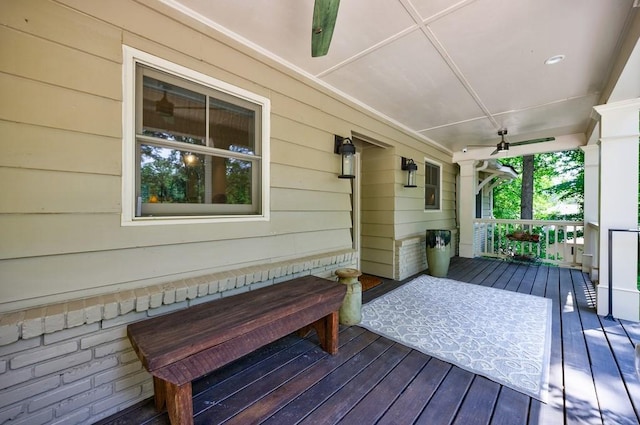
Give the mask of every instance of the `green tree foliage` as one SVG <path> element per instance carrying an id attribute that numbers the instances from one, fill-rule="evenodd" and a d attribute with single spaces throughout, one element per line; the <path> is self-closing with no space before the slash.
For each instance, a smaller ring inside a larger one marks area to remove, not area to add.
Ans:
<path id="1" fill-rule="evenodd" d="M 583 197 L 584 179 L 584 156 L 581 150 L 538 154 L 534 155 L 533 220 L 582 220 L 584 201 Z M 522 178 L 520 177 L 497 186 L 494 190 L 494 203 L 493 212 L 495 219 L 520 219 Z M 578 205 L 578 212 L 574 214 L 564 214 L 553 208 L 562 203 Z M 499 161 L 506 165 L 510 165 L 520 173 L 522 169 L 522 157 L 502 159 Z"/>

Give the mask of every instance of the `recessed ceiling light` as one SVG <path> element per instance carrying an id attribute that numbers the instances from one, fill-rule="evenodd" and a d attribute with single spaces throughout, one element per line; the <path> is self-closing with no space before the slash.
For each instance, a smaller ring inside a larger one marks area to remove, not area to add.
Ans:
<path id="1" fill-rule="evenodd" d="M 545 60 L 545 64 L 549 65 L 556 64 L 560 62 L 565 59 L 565 55 L 555 55 Z"/>

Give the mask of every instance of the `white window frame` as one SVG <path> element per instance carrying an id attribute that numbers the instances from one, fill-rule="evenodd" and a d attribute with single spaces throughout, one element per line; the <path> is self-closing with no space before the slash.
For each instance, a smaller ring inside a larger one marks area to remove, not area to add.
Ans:
<path id="1" fill-rule="evenodd" d="M 270 132 L 270 100 L 266 98 L 193 70 L 123 44 L 123 139 L 122 162 L 122 207 L 121 222 L 123 226 L 173 224 L 211 223 L 248 221 L 269 221 Z M 137 202 L 136 197 L 136 97 L 136 68 L 138 64 L 190 81 L 256 104 L 261 107 L 260 186 L 259 214 L 241 215 L 221 215 L 136 217 Z"/>
<path id="2" fill-rule="evenodd" d="M 427 194 L 426 187 L 427 165 L 428 164 L 435 166 L 439 168 L 439 173 L 438 202 L 438 208 L 430 209 L 424 208 L 424 212 L 442 212 L 442 190 L 443 184 L 442 180 L 443 170 L 442 163 L 433 160 L 425 157 L 424 160 L 425 171 L 424 175 L 425 175 L 423 182 L 424 186 L 424 194 L 423 205 L 426 204 L 426 198 Z"/>

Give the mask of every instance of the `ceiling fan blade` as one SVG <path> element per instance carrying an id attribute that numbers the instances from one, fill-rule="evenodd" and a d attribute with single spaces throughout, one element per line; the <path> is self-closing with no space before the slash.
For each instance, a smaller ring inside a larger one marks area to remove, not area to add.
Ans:
<path id="1" fill-rule="evenodd" d="M 554 141 L 556 137 L 549 137 L 545 138 L 541 138 L 528 140 L 517 142 L 510 143 L 511 146 L 515 146 L 522 145 L 537 143 L 543 142 Z"/>
<path id="2" fill-rule="evenodd" d="M 340 0 L 315 0 L 312 27 L 312 57 L 325 56 L 328 52 L 332 37 L 337 17 Z"/>

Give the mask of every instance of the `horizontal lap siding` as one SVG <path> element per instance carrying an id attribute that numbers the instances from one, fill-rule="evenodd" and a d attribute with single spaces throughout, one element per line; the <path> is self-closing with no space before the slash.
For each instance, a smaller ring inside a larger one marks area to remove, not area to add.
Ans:
<path id="1" fill-rule="evenodd" d="M 4 95 L 0 107 L 1 142 L 5 152 L 0 161 L 0 190 L 5 194 L 0 205 L 0 226 L 3 231 L 3 243 L 0 249 L 1 296 L 7 310 L 10 303 L 34 299 L 34 303 L 81 296 L 156 283 L 185 274 L 196 274 L 350 248 L 350 188 L 336 177 L 339 162 L 333 152 L 333 135 L 322 128 L 336 126 L 335 118 L 296 99 L 301 92 L 312 103 L 319 94 L 278 71 L 260 64 L 251 58 L 146 7 L 127 1 L 105 5 L 67 2 L 90 16 L 45 1 L 3 3 L 1 37 L 9 42 L 0 59 L 0 89 Z M 122 134 L 121 100 L 122 96 L 122 40 L 144 50 L 257 93 L 272 98 L 271 182 L 271 221 L 265 222 L 167 226 L 125 227 L 120 226 Z M 278 88 L 282 93 L 271 92 L 264 84 Z"/>
<path id="2" fill-rule="evenodd" d="M 333 135 L 358 131 L 391 144 L 403 144 L 419 151 L 430 150 L 422 142 L 364 110 L 342 101 L 319 85 L 289 72 L 267 58 L 257 58 L 247 49 L 155 1 L 88 2 L 80 0 L 39 1 L 9 1 L 0 3 L 0 37 L 7 42 L 0 55 L 0 146 L 4 150 L 0 162 L 0 189 L 4 195 L 0 205 L 0 227 L 4 239 L 0 245 L 1 311 L 11 310 L 11 302 L 39 304 L 46 301 L 89 295 L 176 279 L 182 276 L 351 248 L 351 189 L 348 181 L 336 178 L 340 163 L 333 151 Z M 122 47 L 123 43 L 271 99 L 270 222 L 130 227 L 121 227 L 122 95 Z M 393 211 L 397 206 L 398 166 L 393 149 L 380 149 L 380 154 L 370 155 L 371 165 L 362 174 L 362 240 L 375 240 L 375 247 L 365 247 L 386 265 L 391 263 L 398 230 Z M 381 275 L 392 276 L 388 269 Z"/>

